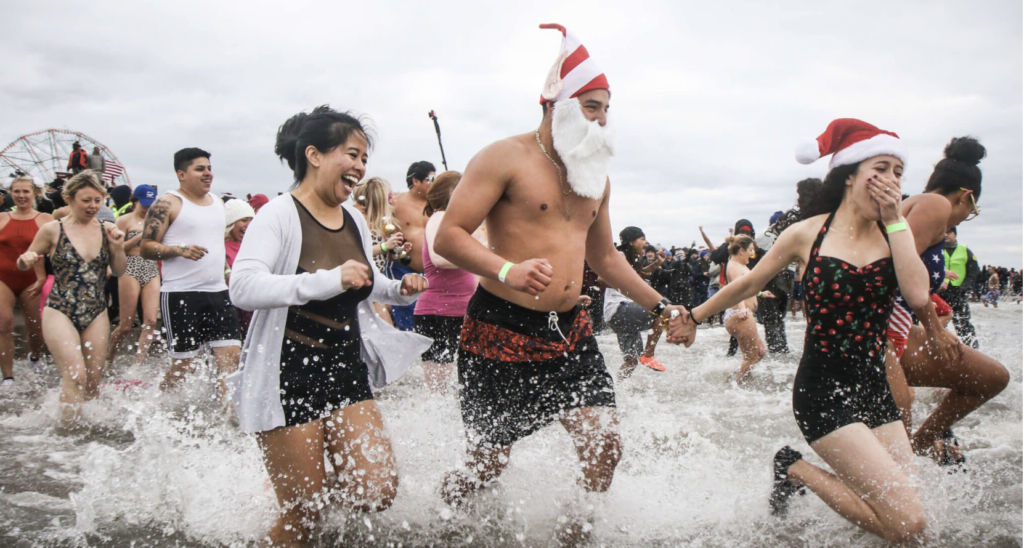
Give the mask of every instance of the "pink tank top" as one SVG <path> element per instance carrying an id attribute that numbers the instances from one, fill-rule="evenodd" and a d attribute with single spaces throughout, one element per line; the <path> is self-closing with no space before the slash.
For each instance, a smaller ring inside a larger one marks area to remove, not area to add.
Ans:
<path id="1" fill-rule="evenodd" d="M 477 283 L 476 276 L 462 269 L 440 269 L 434 266 L 429 256 L 428 243 L 424 237 L 423 253 L 424 274 L 428 281 L 429 287 L 417 300 L 414 315 L 433 315 L 451 317 L 460 317 L 465 315 L 469 301 L 476 289 Z"/>

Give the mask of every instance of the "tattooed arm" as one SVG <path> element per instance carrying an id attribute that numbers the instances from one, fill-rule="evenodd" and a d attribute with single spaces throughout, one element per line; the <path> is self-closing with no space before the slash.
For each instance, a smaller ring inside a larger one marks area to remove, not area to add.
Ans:
<path id="1" fill-rule="evenodd" d="M 163 245 L 162 241 L 167 229 L 177 216 L 182 206 L 180 199 L 172 195 L 164 195 L 151 205 L 144 223 L 140 253 L 143 258 L 151 260 L 162 260 L 185 255 L 188 247 Z"/>

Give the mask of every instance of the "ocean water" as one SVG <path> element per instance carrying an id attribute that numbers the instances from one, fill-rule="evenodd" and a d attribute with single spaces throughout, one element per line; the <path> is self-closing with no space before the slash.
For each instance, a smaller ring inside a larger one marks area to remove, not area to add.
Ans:
<path id="1" fill-rule="evenodd" d="M 581 499 L 576 484 L 576 455 L 566 434 L 557 423 L 514 446 L 506 474 L 459 510 L 448 509 L 437 492 L 443 474 L 461 463 L 464 436 L 455 399 L 427 395 L 420 365 L 376 397 L 395 450 L 400 483 L 398 496 L 391 510 L 375 515 L 352 514 L 337 508 L 326 514 L 318 546 L 549 546 L 562 515 L 579 503 L 594 505 L 593 546 L 724 547 L 747 546 L 885 546 L 882 541 L 845 522 L 814 496 L 796 497 L 788 518 L 773 518 L 768 511 L 771 457 L 780 446 L 790 444 L 818 464 L 792 418 L 790 390 L 802 346 L 803 320 L 786 320 L 792 354 L 769 357 L 754 367 L 752 380 L 740 387 L 728 378 L 739 367 L 739 358 L 726 358 L 727 334 L 723 328 L 702 329 L 691 349 L 661 344 L 656 355 L 669 369 L 661 374 L 639 366 L 633 377 L 616 385 L 624 454 L 609 492 Z M 210 373 L 201 371 L 177 393 L 161 396 L 156 386 L 169 361 L 159 352 L 138 368 L 125 356 L 108 372 L 106 381 L 143 380 L 148 386 L 106 386 L 98 399 L 85 405 L 85 431 L 65 434 L 56 427 L 59 375 L 52 363 L 40 377 L 30 372 L 23 358 L 17 361 L 18 388 L 0 395 L 0 546 L 253 546 L 261 539 L 276 512 L 276 501 L 254 440 L 218 418 Z M 968 472 L 949 474 L 926 458 L 917 458 L 922 494 L 929 519 L 929 546 L 1022 546 L 1022 307 L 1006 302 L 999 310 L 973 308 L 983 351 L 1009 367 L 1012 380 L 1003 394 L 957 425 L 956 433 L 967 450 Z M 938 402 L 942 391 L 918 388 L 914 411 L 919 422 Z M 598 337 L 610 369 L 617 370 L 622 360 L 611 332 Z"/>

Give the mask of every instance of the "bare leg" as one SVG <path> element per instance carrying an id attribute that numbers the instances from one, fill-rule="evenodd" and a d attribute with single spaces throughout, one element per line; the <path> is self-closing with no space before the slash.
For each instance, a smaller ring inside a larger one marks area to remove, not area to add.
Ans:
<path id="1" fill-rule="evenodd" d="M 617 432 L 617 414 L 615 408 L 599 407 L 589 407 L 570 411 L 560 421 L 572 439 L 578 455 L 582 473 L 578 483 L 585 491 L 593 493 L 605 492 L 610 486 L 614 477 L 614 473 L 622 454 L 620 437 Z M 566 523 L 559 526 L 556 536 L 557 542 L 563 546 L 577 546 L 586 542 L 590 534 L 589 524 L 592 518 L 585 508 L 572 508 Z"/>
<path id="2" fill-rule="evenodd" d="M 273 546 L 307 546 L 313 529 L 319 515 L 314 501 L 324 496 L 326 477 L 324 462 L 325 434 L 321 421 L 314 421 L 302 425 L 280 428 L 256 434 L 258 444 L 262 452 L 265 466 L 281 508 L 281 513 L 267 535 Z"/>
<path id="3" fill-rule="evenodd" d="M 79 405 L 87 399 L 88 383 L 88 375 L 80 335 L 70 320 L 63 314 L 51 308 L 45 308 L 43 315 L 43 333 L 48 347 L 62 375 L 60 400 L 61 408 L 61 426 L 66 427 L 74 426 L 80 414 Z"/>
<path id="4" fill-rule="evenodd" d="M 132 329 L 137 309 L 137 305 L 141 289 L 137 280 L 133 276 L 123 275 L 118 278 L 119 308 L 119 323 L 111 335 L 107 361 L 113 362 L 119 345 L 124 338 Z"/>
<path id="5" fill-rule="evenodd" d="M 160 385 L 161 391 L 168 391 L 174 389 L 177 385 L 186 375 L 194 372 L 195 368 L 193 364 L 194 358 L 172 358 L 172 364 L 166 373 L 164 378 Z"/>
<path id="6" fill-rule="evenodd" d="M 90 325 L 81 333 L 82 349 L 86 370 L 87 387 L 85 395 L 87 400 L 97 396 L 100 381 L 106 361 L 107 347 L 110 332 L 109 325 L 109 319 L 105 311 L 96 317 Z"/>
<path id="7" fill-rule="evenodd" d="M 639 362 L 636 356 L 626 358 L 623 364 L 620 369 L 618 377 L 621 380 L 628 378 L 632 375 L 635 369 Z"/>
<path id="8" fill-rule="evenodd" d="M 13 365 L 15 346 L 13 335 L 14 321 L 14 307 L 17 299 L 7 285 L 0 281 L 0 372 L 3 378 L 14 377 Z"/>
<path id="9" fill-rule="evenodd" d="M 423 365 L 425 380 L 428 389 L 431 394 L 443 396 L 447 394 L 453 368 L 452 364 L 439 363 L 431 361 L 424 361 Z"/>
<path id="10" fill-rule="evenodd" d="M 219 391 L 222 399 L 222 403 L 226 406 L 230 406 L 231 402 L 225 377 L 233 373 L 237 370 L 240 358 L 240 346 L 233 344 L 226 346 L 221 346 L 213 347 L 212 351 L 219 375 Z"/>
<path id="11" fill-rule="evenodd" d="M 143 327 L 139 337 L 136 355 L 136 364 L 142 363 L 148 355 L 148 352 L 155 336 L 155 328 L 160 299 L 160 278 L 156 277 L 149 282 L 141 291 L 141 299 L 143 311 Z"/>
<path id="12" fill-rule="evenodd" d="M 961 357 L 951 365 L 946 365 L 929 355 L 924 346 L 925 330 L 915 325 L 911 330 L 907 349 L 901 362 L 910 386 L 946 388 L 950 390 L 935 410 L 921 426 L 912 438 L 914 450 L 920 454 L 927 452 L 948 428 L 1000 393 L 1009 384 L 1009 373 L 1003 365 L 991 358 L 961 343 Z"/>
<path id="13" fill-rule="evenodd" d="M 740 369 L 736 376 L 737 382 L 744 382 L 748 378 L 751 367 L 763 359 L 767 352 L 766 346 L 758 334 L 756 321 L 752 313 L 742 321 L 735 316 L 730 317 L 726 324 L 726 328 L 730 335 L 737 339 L 743 358 Z"/>
<path id="14" fill-rule="evenodd" d="M 789 470 L 790 481 L 799 485 L 805 485 L 821 498 L 829 507 L 854 524 L 891 542 L 907 542 L 922 538 L 926 525 L 926 517 L 911 475 L 904 470 L 912 460 L 912 451 L 902 423 L 894 422 L 872 430 L 861 423 L 847 425 L 812 443 L 812 448 L 837 473 L 833 475 L 803 460 L 797 461 Z"/>
<path id="15" fill-rule="evenodd" d="M 24 316 L 28 341 L 30 352 L 30 359 L 37 359 L 41 358 L 44 346 L 40 308 L 40 296 L 29 297 L 26 292 L 22 292 L 18 297 L 18 302 Z"/>
<path id="16" fill-rule="evenodd" d="M 322 420 L 326 433 L 326 438 L 333 465 L 338 473 L 338 481 L 344 506 L 367 512 L 378 512 L 390 508 L 397 493 L 398 479 L 391 443 L 384 430 L 383 421 L 376 404 L 373 400 L 367 400 L 333 412 L 331 418 Z"/>
<path id="17" fill-rule="evenodd" d="M 449 505 L 456 506 L 461 504 L 466 497 L 495 479 L 503 472 L 509 461 L 511 446 L 503 447 L 487 447 L 473 444 L 468 451 L 465 470 L 455 470 L 446 474 L 443 480 L 441 491 L 442 496 Z"/>
<path id="18" fill-rule="evenodd" d="M 647 343 L 644 352 L 643 356 L 650 358 L 650 357 L 654 357 L 655 349 L 665 328 L 665 324 L 656 318 L 652 325 L 652 333 L 648 337 Z"/>
<path id="19" fill-rule="evenodd" d="M 914 398 L 914 391 L 908 384 L 904 370 L 890 342 L 887 346 L 885 363 L 887 379 L 895 402 L 900 411 L 902 421 L 909 436 L 912 431 L 912 405 Z"/>
<path id="20" fill-rule="evenodd" d="M 615 408 L 607 407 L 587 407 L 570 411 L 560 421 L 572 439 L 577 452 L 582 472 L 579 485 L 588 491 L 597 492 L 605 492 L 610 486 L 618 463 L 621 457 L 621 443 L 617 428 L 617 414 Z"/>

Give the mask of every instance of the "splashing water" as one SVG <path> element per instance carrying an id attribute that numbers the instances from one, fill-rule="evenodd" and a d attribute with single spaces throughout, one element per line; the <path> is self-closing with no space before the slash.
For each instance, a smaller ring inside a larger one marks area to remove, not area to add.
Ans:
<path id="1" fill-rule="evenodd" d="M 771 457 L 780 446 L 790 443 L 816 464 L 822 463 L 804 443 L 792 415 L 790 390 L 803 337 L 803 321 L 788 319 L 786 327 L 793 355 L 770 356 L 753 368 L 750 381 L 740 386 L 728 379 L 739 367 L 740 358 L 724 358 L 728 337 L 723 328 L 702 329 L 690 350 L 661 343 L 657 355 L 669 370 L 658 374 L 643 367 L 616 388 L 624 453 L 611 488 L 603 495 L 582 497 L 576 487 L 576 454 L 568 437 L 557 423 L 515 445 L 505 475 L 459 510 L 446 507 L 438 493 L 443 474 L 461 464 L 465 444 L 458 406 L 454 398 L 428 397 L 419 365 L 376 397 L 395 451 L 400 491 L 391 510 L 375 515 L 352 514 L 338 507 L 327 511 L 318 546 L 547 546 L 571 507 L 592 506 L 594 546 L 885 546 L 883 542 L 842 520 L 813 495 L 796 498 L 787 519 L 772 518 L 767 510 Z M 83 407 L 84 430 L 63 434 L 57 427 L 59 374 L 52 364 L 37 378 L 23 359 L 16 362 L 17 386 L 0 397 L 0 546 L 202 546 L 248 546 L 261 539 L 278 508 L 255 441 L 219 416 L 211 366 L 203 367 L 175 393 L 161 394 L 156 387 L 170 360 L 154 344 L 154 353 L 143 365 L 126 367 L 134 358 L 126 355 L 107 373 L 100 397 Z M 929 520 L 929 546 L 1020 546 L 1022 502 L 1021 310 L 1007 306 L 999 309 L 973 309 L 983 351 L 1009 367 L 1012 379 L 1004 393 L 958 424 L 955 431 L 967 450 L 969 472 L 949 474 L 926 458 L 917 458 L 922 494 Z M 918 424 L 938 404 L 942 390 L 918 389 L 914 412 Z M 622 359 L 610 332 L 598 337 L 610 370 L 617 371 Z M 147 385 L 113 381 L 140 379 Z"/>

